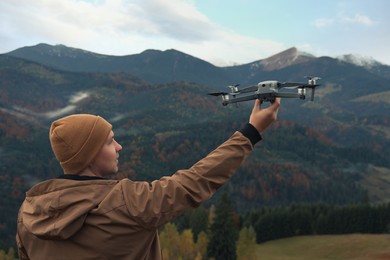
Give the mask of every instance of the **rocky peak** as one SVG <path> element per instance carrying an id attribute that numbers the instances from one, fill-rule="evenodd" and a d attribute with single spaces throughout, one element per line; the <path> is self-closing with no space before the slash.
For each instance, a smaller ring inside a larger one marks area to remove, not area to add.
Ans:
<path id="1" fill-rule="evenodd" d="M 260 61 L 259 64 L 264 70 L 269 71 L 281 69 L 288 66 L 305 62 L 313 58 L 314 58 L 314 56 L 310 54 L 300 52 L 297 48 L 293 47 L 270 57 Z"/>

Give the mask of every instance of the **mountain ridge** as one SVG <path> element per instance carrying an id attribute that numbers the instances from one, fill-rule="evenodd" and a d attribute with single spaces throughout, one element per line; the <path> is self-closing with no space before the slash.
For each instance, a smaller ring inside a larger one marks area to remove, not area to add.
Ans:
<path id="1" fill-rule="evenodd" d="M 295 46 L 264 59 L 259 59 L 249 63 L 233 66 L 221 67 L 215 66 L 208 62 L 174 49 L 169 49 L 164 51 L 156 50 L 146 50 L 138 54 L 134 54 L 118 56 L 98 54 L 80 49 L 58 45 L 39 44 L 34 46 L 23 47 L 5 54 L 12 56 L 30 60 L 65 71 L 88 72 L 123 72 L 130 73 L 141 78 L 146 78 L 153 83 L 166 83 L 176 81 L 188 81 L 206 85 L 215 88 L 220 88 L 232 84 L 232 82 L 250 84 L 255 83 L 245 81 L 252 75 L 261 72 L 270 72 L 275 71 L 295 65 L 304 64 L 314 59 L 319 59 L 310 54 L 300 52 Z M 364 68 L 379 75 L 385 74 L 388 80 L 390 76 L 390 67 L 376 62 L 368 68 Z M 231 71 L 243 71 L 242 77 L 237 79 L 231 76 Z M 346 59 L 332 59 L 356 65 L 352 58 Z M 207 74 L 219 75 L 212 80 L 208 79 Z M 78 63 L 73 62 L 77 57 Z"/>
<path id="2" fill-rule="evenodd" d="M 40 53 L 40 55 L 46 55 L 51 53 L 52 56 L 64 56 L 68 55 L 73 58 L 84 54 L 92 55 L 98 57 L 124 57 L 133 56 L 149 52 L 155 52 L 176 51 L 196 58 L 196 57 L 185 53 L 175 49 L 158 50 L 156 49 L 147 49 L 137 54 L 114 55 L 98 53 L 89 51 L 79 48 L 69 47 L 63 44 L 52 45 L 44 43 L 39 43 L 32 46 L 27 46 L 18 48 L 14 50 L 3 54 L 14 56 L 29 56 L 31 52 Z M 346 54 L 335 57 L 335 59 L 339 59 L 356 65 L 369 67 L 374 65 L 375 66 L 381 65 L 388 66 L 387 64 L 383 64 L 376 60 L 371 57 L 366 57 L 361 55 L 355 54 Z M 290 47 L 285 50 L 267 57 L 263 58 L 259 58 L 254 60 L 250 62 L 239 64 L 233 66 L 238 66 L 250 63 L 261 61 L 268 61 L 276 58 L 279 56 L 289 55 L 293 54 L 293 56 L 301 56 L 309 58 L 315 58 L 315 56 L 309 53 L 300 51 L 295 47 Z M 233 67 L 231 66 L 220 66 L 212 65 L 218 67 Z M 292 65 L 289 62 L 288 65 Z M 212 64 L 206 61 L 205 62 Z"/>

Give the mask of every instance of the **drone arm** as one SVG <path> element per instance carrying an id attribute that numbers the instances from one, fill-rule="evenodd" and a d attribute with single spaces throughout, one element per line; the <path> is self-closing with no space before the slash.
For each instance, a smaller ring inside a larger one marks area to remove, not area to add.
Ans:
<path id="1" fill-rule="evenodd" d="M 301 95 L 294 93 L 278 93 L 274 95 L 276 96 L 274 97 L 289 98 L 301 98 Z"/>
<path id="2" fill-rule="evenodd" d="M 257 94 L 249 95 L 241 97 L 237 97 L 227 100 L 223 100 L 223 105 L 225 106 L 229 104 L 242 102 L 252 100 L 258 99 L 262 101 L 273 101 L 276 97 L 287 98 L 301 98 L 301 95 L 299 95 L 295 93 L 259 93 L 261 94 Z"/>
<path id="3" fill-rule="evenodd" d="M 256 99 L 256 95 L 247 95 L 247 96 L 231 98 L 232 99 L 223 99 L 222 105 L 223 104 L 225 106 L 229 104 L 242 102 Z"/>
<path id="4" fill-rule="evenodd" d="M 252 86 L 250 86 L 239 90 L 239 93 L 246 93 L 255 92 L 258 88 L 258 86 L 256 85 Z"/>

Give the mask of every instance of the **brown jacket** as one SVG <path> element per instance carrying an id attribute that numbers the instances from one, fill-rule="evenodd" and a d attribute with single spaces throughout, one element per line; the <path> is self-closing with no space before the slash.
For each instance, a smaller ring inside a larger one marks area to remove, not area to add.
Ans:
<path id="1" fill-rule="evenodd" d="M 18 219 L 17 241 L 20 259 L 162 259 L 157 229 L 187 210 L 197 207 L 204 201 L 210 198 L 217 189 L 227 182 L 234 172 L 248 156 L 253 147 L 254 142 L 247 138 L 246 130 L 235 134 L 207 156 L 187 170 L 180 170 L 170 177 L 164 177 L 151 183 L 143 182 L 134 182 L 126 179 L 120 180 L 114 180 L 82 178 L 78 180 L 68 179 L 53 179 L 39 183 L 26 193 L 26 198 L 20 209 Z"/>

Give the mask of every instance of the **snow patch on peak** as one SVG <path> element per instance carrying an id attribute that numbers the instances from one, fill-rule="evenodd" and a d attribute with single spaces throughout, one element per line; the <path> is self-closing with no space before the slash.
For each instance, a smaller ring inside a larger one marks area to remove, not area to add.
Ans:
<path id="1" fill-rule="evenodd" d="M 371 57 L 355 54 L 345 54 L 347 55 L 338 56 L 337 59 L 341 61 L 347 62 L 358 66 L 364 67 L 369 69 L 382 64 Z"/>

